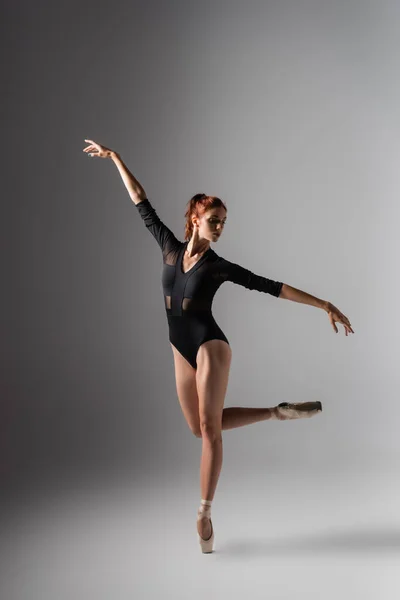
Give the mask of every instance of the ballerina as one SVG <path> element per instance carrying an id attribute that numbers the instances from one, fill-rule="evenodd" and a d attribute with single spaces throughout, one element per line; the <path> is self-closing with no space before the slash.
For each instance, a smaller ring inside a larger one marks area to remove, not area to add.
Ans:
<path id="1" fill-rule="evenodd" d="M 227 208 L 220 198 L 197 193 L 188 203 L 186 213 L 185 242 L 178 240 L 173 233 L 160 219 L 141 185 L 128 169 L 118 153 L 87 138 L 88 145 L 83 150 L 89 157 L 110 158 L 116 166 L 130 196 L 146 226 L 161 248 L 163 260 L 162 286 L 165 308 L 169 329 L 169 339 L 174 358 L 175 376 L 178 399 L 189 427 L 195 436 L 202 439 L 202 451 L 200 469 L 201 500 L 197 515 L 197 533 L 202 552 L 209 553 L 213 551 L 214 533 L 211 517 L 211 507 L 222 465 L 222 431 L 269 419 L 284 420 L 312 417 L 322 411 L 322 402 L 284 403 L 269 408 L 223 407 L 228 382 L 232 353 L 229 341 L 211 314 L 214 294 L 225 280 L 280 298 L 311 305 L 326 311 L 334 331 L 338 333 L 337 322 L 343 325 L 346 335 L 354 332 L 348 318 L 334 305 L 288 285 L 256 274 L 219 256 L 210 246 L 210 242 L 218 242 L 227 221 Z"/>

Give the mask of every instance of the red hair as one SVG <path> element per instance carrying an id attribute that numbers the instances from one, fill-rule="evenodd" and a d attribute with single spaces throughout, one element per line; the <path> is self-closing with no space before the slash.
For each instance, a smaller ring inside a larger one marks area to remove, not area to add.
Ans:
<path id="1" fill-rule="evenodd" d="M 224 202 L 219 198 L 215 196 L 208 196 L 204 193 L 200 193 L 195 195 L 189 200 L 185 214 L 186 221 L 185 228 L 185 240 L 189 240 L 192 236 L 193 230 L 192 216 L 201 217 L 206 211 L 216 207 L 223 207 L 227 212 L 227 208 Z"/>

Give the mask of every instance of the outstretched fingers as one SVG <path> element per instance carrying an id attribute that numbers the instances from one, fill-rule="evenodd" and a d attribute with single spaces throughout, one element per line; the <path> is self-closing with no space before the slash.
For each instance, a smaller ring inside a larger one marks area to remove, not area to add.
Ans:
<path id="1" fill-rule="evenodd" d="M 337 316 L 334 317 L 332 314 L 329 315 L 330 321 L 335 332 L 338 333 L 338 329 L 335 322 L 336 321 L 340 323 L 344 326 L 345 330 L 345 335 L 347 336 L 350 332 L 354 334 L 354 331 L 351 326 L 349 319 L 343 315 Z"/>

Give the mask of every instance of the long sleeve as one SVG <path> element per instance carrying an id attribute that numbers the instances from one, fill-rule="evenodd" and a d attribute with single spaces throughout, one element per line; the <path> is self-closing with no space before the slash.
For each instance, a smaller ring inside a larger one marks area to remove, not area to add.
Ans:
<path id="1" fill-rule="evenodd" d="M 140 215 L 144 222 L 146 227 L 151 233 L 161 248 L 164 260 L 166 262 L 167 256 L 171 253 L 175 254 L 182 244 L 175 236 L 171 230 L 162 222 L 153 206 L 151 204 L 147 198 L 135 205 L 137 208 Z"/>
<path id="2" fill-rule="evenodd" d="M 221 258 L 221 261 L 219 270 L 222 281 L 230 281 L 236 284 L 238 284 L 250 290 L 256 290 L 261 292 L 268 293 L 276 297 L 279 297 L 283 283 L 269 279 L 260 275 L 255 274 L 249 270 L 239 265 Z"/>

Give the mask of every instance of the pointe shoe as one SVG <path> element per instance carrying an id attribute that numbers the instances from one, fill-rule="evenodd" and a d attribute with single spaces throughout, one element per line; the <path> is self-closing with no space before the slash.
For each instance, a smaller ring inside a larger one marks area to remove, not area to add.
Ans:
<path id="1" fill-rule="evenodd" d="M 279 420 L 295 419 L 304 418 L 308 418 L 322 412 L 322 405 L 320 401 L 314 402 L 290 403 L 283 402 L 279 404 L 276 408 L 277 415 Z"/>
<path id="2" fill-rule="evenodd" d="M 202 553 L 213 553 L 214 533 L 210 514 L 211 508 L 203 505 L 199 508 L 197 517 L 197 521 L 198 521 L 206 517 L 210 519 L 210 522 L 212 530 L 211 536 L 206 540 L 201 537 L 198 532 L 198 540 L 200 544 Z"/>

